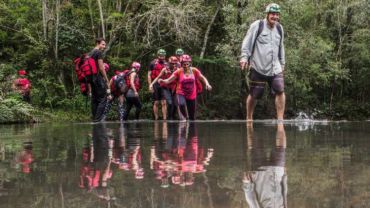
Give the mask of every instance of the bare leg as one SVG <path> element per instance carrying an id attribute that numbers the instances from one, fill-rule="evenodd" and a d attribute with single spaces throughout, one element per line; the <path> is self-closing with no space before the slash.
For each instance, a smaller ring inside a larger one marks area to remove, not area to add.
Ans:
<path id="1" fill-rule="evenodd" d="M 158 120 L 158 101 L 154 101 L 153 108 L 153 109 L 155 120 Z"/>
<path id="2" fill-rule="evenodd" d="M 163 120 L 166 120 L 167 115 L 167 111 L 166 100 L 161 100 L 162 110 L 162 114 Z"/>
<path id="3" fill-rule="evenodd" d="M 277 111 L 277 118 L 278 120 L 282 120 L 284 119 L 285 103 L 286 98 L 285 97 L 285 93 L 283 92 L 284 93 L 277 94 L 275 98 L 275 104 Z"/>
<path id="4" fill-rule="evenodd" d="M 251 95 L 248 95 L 247 102 L 247 106 L 246 104 L 247 110 L 247 116 L 246 120 L 248 121 L 252 121 L 253 119 L 253 115 L 255 107 L 257 103 L 257 100 L 251 97 Z"/>

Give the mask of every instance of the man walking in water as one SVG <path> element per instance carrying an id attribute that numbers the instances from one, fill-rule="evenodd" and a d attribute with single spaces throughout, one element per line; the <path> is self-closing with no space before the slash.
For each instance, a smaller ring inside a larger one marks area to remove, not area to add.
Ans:
<path id="1" fill-rule="evenodd" d="M 271 95 L 275 96 L 275 104 L 277 111 L 277 119 L 281 122 L 284 118 L 285 101 L 284 84 L 284 80 L 283 75 L 285 62 L 284 41 L 284 36 L 283 27 L 278 22 L 281 13 L 280 6 L 274 3 L 268 5 L 265 12 L 267 16 L 262 20 L 258 20 L 252 23 L 242 44 L 240 66 L 243 71 L 250 63 L 249 81 L 250 93 L 247 99 L 247 115 L 246 119 L 250 121 L 253 120 L 253 113 L 258 100 L 262 98 L 266 81 L 269 86 Z"/>
<path id="2" fill-rule="evenodd" d="M 109 81 L 108 77 L 107 77 L 105 69 L 103 65 L 103 60 L 104 56 L 103 52 L 106 48 L 106 44 L 105 39 L 101 38 L 97 38 L 95 41 L 95 48 L 88 55 L 95 61 L 98 71 L 97 75 L 93 77 L 93 82 L 91 82 L 91 91 L 92 95 L 91 104 L 93 119 L 94 122 L 98 122 L 103 121 L 104 113 L 107 102 L 107 89 L 109 89 L 108 81 Z"/>

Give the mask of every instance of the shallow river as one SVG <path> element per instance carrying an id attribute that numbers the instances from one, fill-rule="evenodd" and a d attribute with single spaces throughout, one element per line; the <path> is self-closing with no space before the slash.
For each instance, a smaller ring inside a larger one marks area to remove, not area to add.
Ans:
<path id="1" fill-rule="evenodd" d="M 277 124 L 273 121 L 258 121 L 253 124 L 235 121 L 236 122 L 208 122 L 186 123 L 164 122 L 115 123 L 97 124 L 84 123 L 64 124 L 55 123 L 51 124 L 10 125 L 0 126 L 0 207 L 86 207 L 119 207 L 136 208 L 183 207 L 198 208 L 202 207 L 219 208 L 223 207 L 316 208 L 356 208 L 370 207 L 370 122 L 329 122 L 307 121 L 288 121 L 283 124 Z"/>

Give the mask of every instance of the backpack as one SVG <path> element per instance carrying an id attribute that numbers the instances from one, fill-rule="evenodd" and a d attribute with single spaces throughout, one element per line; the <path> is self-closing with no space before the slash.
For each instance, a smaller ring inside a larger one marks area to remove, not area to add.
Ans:
<path id="1" fill-rule="evenodd" d="M 197 95 L 201 94 L 203 92 L 203 88 L 202 84 L 198 78 L 197 74 L 196 76 L 196 70 L 195 72 L 196 68 L 195 67 L 191 67 L 192 72 L 195 76 L 196 84 Z M 179 77 L 182 69 L 183 68 L 179 68 L 178 71 L 178 75 Z M 178 87 L 174 88 L 174 91 L 176 88 Z"/>
<path id="2" fill-rule="evenodd" d="M 129 75 L 134 72 L 127 70 L 125 70 L 125 71 L 117 75 L 113 83 L 115 87 L 117 93 L 124 94 L 126 94 L 129 89 L 129 86 L 126 81 Z"/>
<path id="3" fill-rule="evenodd" d="M 253 56 L 254 51 L 256 44 L 258 38 L 262 32 L 264 28 L 264 20 L 262 19 L 260 19 L 259 24 L 257 35 L 254 41 L 251 55 L 249 59 Z M 280 36 L 281 36 L 280 42 L 280 46 L 281 48 L 281 43 L 283 36 L 283 34 L 281 26 L 279 23 L 276 23 L 276 27 Z M 281 59 L 281 55 L 279 51 L 278 57 L 279 55 L 279 59 Z M 248 60 L 248 63 L 250 63 L 250 60 Z"/>
<path id="4" fill-rule="evenodd" d="M 89 56 L 85 54 L 82 55 L 74 61 L 76 67 L 76 71 L 77 77 L 80 83 L 90 83 L 94 81 L 94 74 L 95 76 L 98 72 L 96 65 L 95 60 L 93 59 Z"/>

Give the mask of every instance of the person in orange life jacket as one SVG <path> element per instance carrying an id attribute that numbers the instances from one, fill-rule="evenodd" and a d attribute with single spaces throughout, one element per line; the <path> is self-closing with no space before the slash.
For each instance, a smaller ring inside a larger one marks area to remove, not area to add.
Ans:
<path id="1" fill-rule="evenodd" d="M 179 107 L 179 115 L 181 121 L 186 121 L 186 106 L 188 111 L 190 121 L 191 120 L 195 120 L 197 91 L 196 86 L 196 80 L 197 78 L 201 81 L 205 83 L 206 89 L 210 91 L 212 88 L 207 79 L 201 74 L 199 70 L 193 67 L 190 67 L 191 61 L 191 57 L 188 55 L 183 55 L 181 64 L 182 68 L 174 72 L 171 77 L 165 80 L 159 79 L 159 83 L 169 84 L 175 80 L 177 80 L 175 103 L 176 106 Z"/>
<path id="2" fill-rule="evenodd" d="M 139 99 L 139 95 L 138 92 L 140 89 L 140 85 L 139 78 L 137 73 L 140 69 L 141 67 L 140 63 L 136 62 L 133 62 L 131 66 L 131 73 L 128 78 L 128 82 L 129 88 L 128 92 L 125 94 L 126 102 L 126 113 L 125 111 L 123 120 L 127 120 L 132 107 L 135 105 L 136 109 L 135 114 L 135 119 L 138 120 L 140 115 L 142 105 Z"/>
<path id="3" fill-rule="evenodd" d="M 13 84 L 13 88 L 17 88 L 17 89 L 23 96 L 22 101 L 24 101 L 30 103 L 31 103 L 30 94 L 31 84 L 27 78 L 26 77 L 27 73 L 23 70 L 19 71 L 19 77 Z"/>
<path id="4" fill-rule="evenodd" d="M 153 88 L 148 90 L 152 93 L 153 107 L 153 111 L 155 119 L 156 120 L 158 120 L 158 104 L 160 100 L 161 102 L 163 119 L 166 120 L 167 118 L 166 100 L 165 100 L 160 83 L 155 83 L 152 85 L 152 83 L 158 76 L 162 70 L 164 68 L 169 67 L 169 65 L 165 60 L 166 55 L 166 51 L 162 49 L 159 49 L 157 53 L 158 58 L 153 60 L 150 64 L 148 68 L 148 85 L 153 87 Z"/>
<path id="5" fill-rule="evenodd" d="M 177 110 L 175 106 L 174 105 L 175 94 L 176 80 L 175 80 L 169 84 L 161 84 L 163 94 L 166 100 L 167 108 L 167 113 L 169 120 L 174 120 L 175 118 L 176 110 Z M 169 59 L 170 68 L 164 67 L 162 70 L 155 80 L 153 80 L 151 85 L 150 86 L 150 90 L 153 91 L 153 85 L 158 82 L 159 78 L 165 79 L 169 78 L 172 74 L 174 72 L 177 70 L 177 64 L 179 63 L 178 59 L 174 56 L 171 56 Z"/>
<path id="6" fill-rule="evenodd" d="M 114 84 L 115 80 L 119 74 L 123 73 L 119 71 L 116 71 L 116 75 L 112 77 L 112 78 L 109 83 L 110 89 L 110 93 L 108 96 L 108 100 L 104 113 L 103 120 L 105 120 L 109 112 L 111 107 L 114 100 L 117 100 L 118 104 L 119 111 L 120 115 L 120 121 L 123 121 L 124 115 L 123 99 L 123 95 L 117 88 Z"/>

